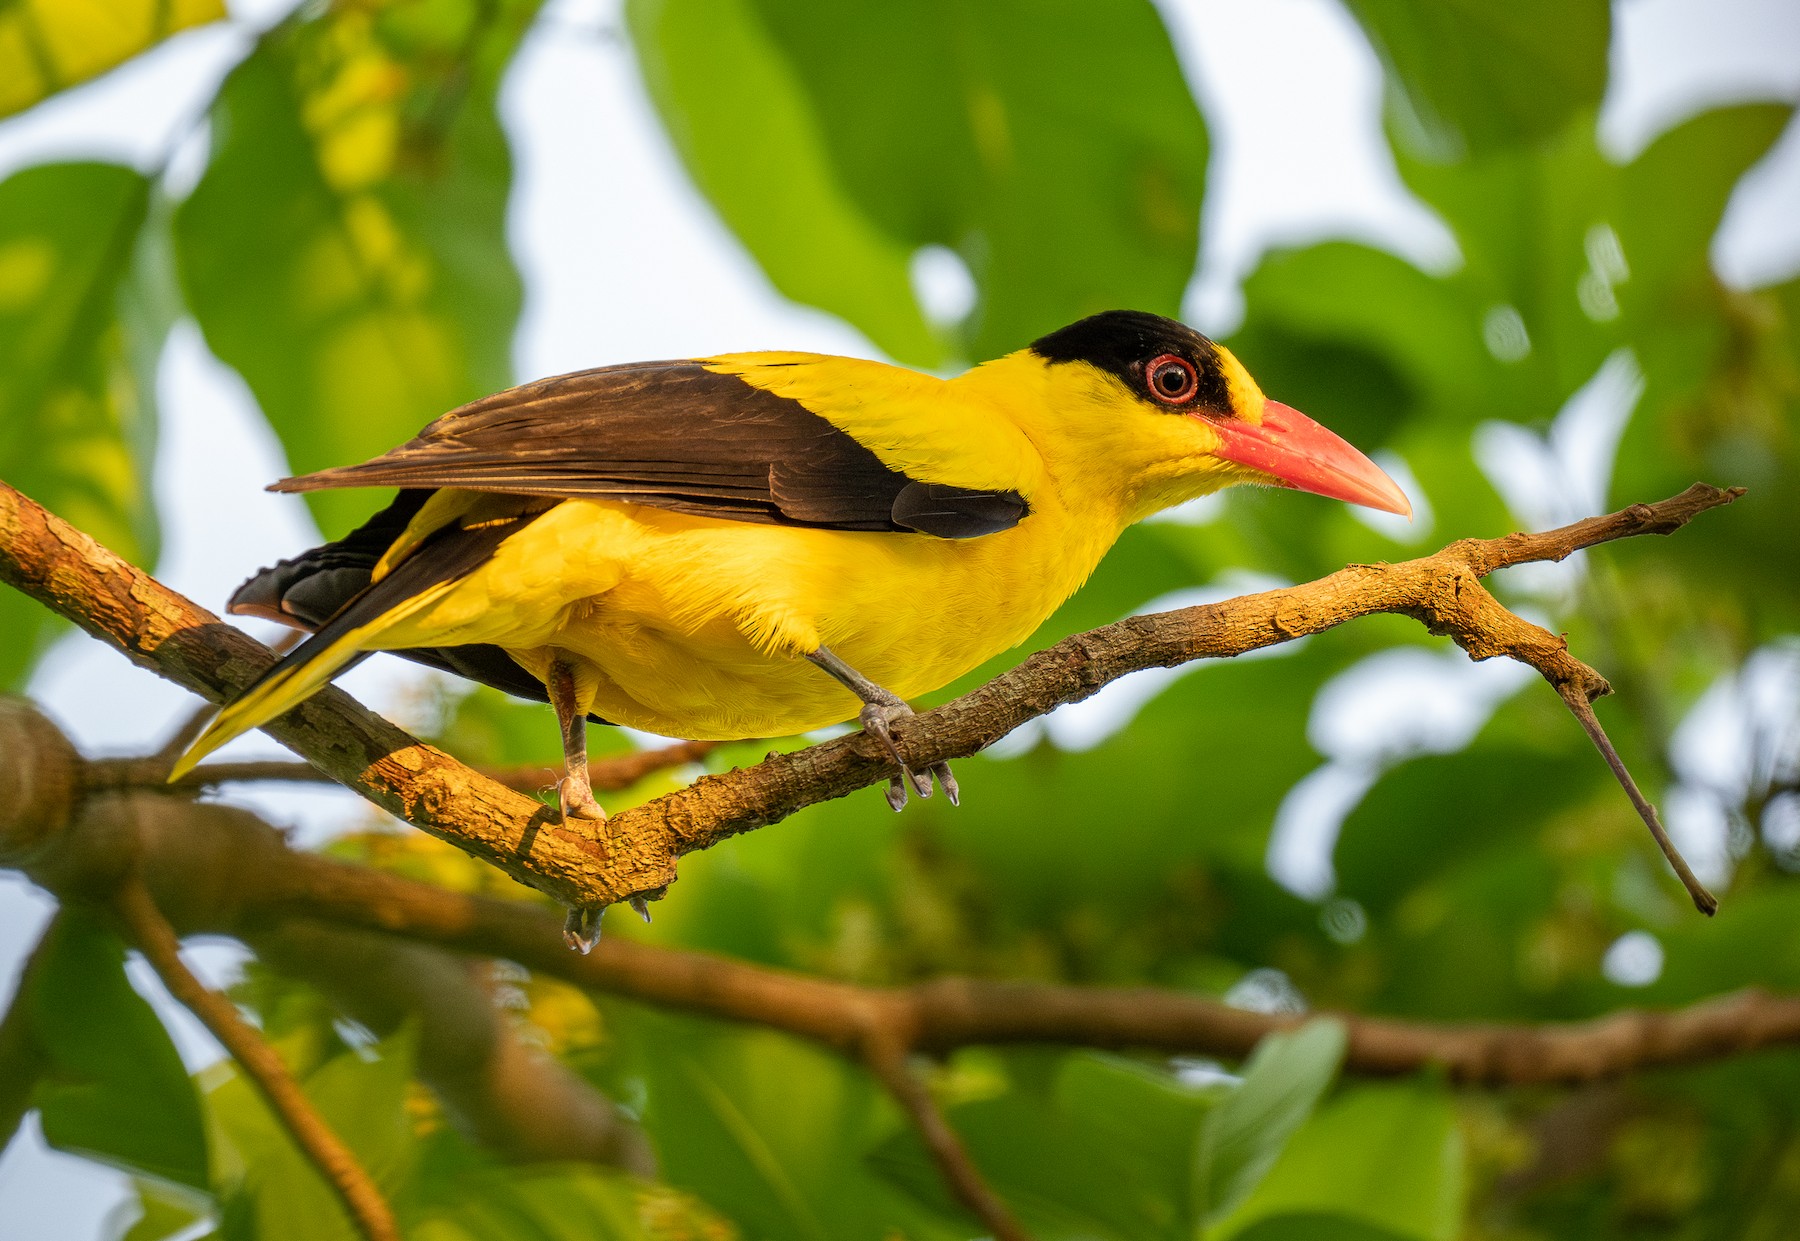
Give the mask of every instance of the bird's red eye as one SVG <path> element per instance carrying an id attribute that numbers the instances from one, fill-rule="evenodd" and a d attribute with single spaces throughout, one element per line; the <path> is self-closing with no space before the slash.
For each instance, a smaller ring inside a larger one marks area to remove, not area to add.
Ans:
<path id="1" fill-rule="evenodd" d="M 1198 378 L 1193 364 L 1178 355 L 1161 355 L 1149 362 L 1145 372 L 1150 391 L 1157 399 L 1170 404 L 1183 404 L 1191 401 L 1197 392 Z"/>

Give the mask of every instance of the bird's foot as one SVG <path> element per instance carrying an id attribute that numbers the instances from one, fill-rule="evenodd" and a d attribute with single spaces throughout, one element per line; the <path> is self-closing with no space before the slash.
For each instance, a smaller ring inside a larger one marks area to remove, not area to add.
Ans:
<path id="1" fill-rule="evenodd" d="M 608 816 L 594 797 L 584 772 L 581 776 L 569 774 L 558 785 L 559 803 L 564 824 L 579 819 L 604 822 Z"/>
<path id="2" fill-rule="evenodd" d="M 899 750 L 890 728 L 891 722 L 914 715 L 912 708 L 902 700 L 895 698 L 866 704 L 858 717 L 865 731 L 881 741 L 899 767 L 899 773 L 892 777 L 886 790 L 886 799 L 891 808 L 897 812 L 907 803 L 909 782 L 921 798 L 929 798 L 933 792 L 932 780 L 934 776 L 951 804 L 958 805 L 960 793 L 958 785 L 947 763 L 937 763 L 920 772 L 909 768 Z"/>
<path id="3" fill-rule="evenodd" d="M 601 921 L 604 907 L 571 907 L 566 916 L 563 934 L 567 946 L 586 956 L 599 941 L 601 934 Z"/>

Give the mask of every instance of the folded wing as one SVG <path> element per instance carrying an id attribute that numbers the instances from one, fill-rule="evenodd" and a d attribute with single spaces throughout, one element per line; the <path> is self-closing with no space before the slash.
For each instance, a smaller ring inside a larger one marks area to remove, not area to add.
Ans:
<path id="1" fill-rule="evenodd" d="M 1000 532 L 1022 520 L 1029 508 L 1018 492 L 918 480 L 887 467 L 870 449 L 796 400 L 763 389 L 735 374 L 717 372 L 696 361 L 669 361 L 603 368 L 560 376 L 505 391 L 445 414 L 410 441 L 371 461 L 284 480 L 273 490 L 304 491 L 330 487 L 393 486 L 408 489 L 452 488 L 539 496 L 604 498 L 737 521 L 968 538 Z"/>

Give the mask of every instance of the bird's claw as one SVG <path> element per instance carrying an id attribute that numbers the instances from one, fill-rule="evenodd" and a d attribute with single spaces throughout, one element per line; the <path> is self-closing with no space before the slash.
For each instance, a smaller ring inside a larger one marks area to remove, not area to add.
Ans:
<path id="1" fill-rule="evenodd" d="M 628 904 L 638 914 L 647 925 L 651 923 L 652 917 L 648 902 L 645 895 L 641 893 L 629 897 Z"/>
<path id="2" fill-rule="evenodd" d="M 565 919 L 563 934 L 566 945 L 586 956 L 600 940 L 603 907 L 574 907 L 569 909 Z"/>
<path id="3" fill-rule="evenodd" d="M 932 797 L 934 776 L 952 805 L 959 805 L 960 791 L 947 763 L 940 762 L 920 771 L 910 768 L 901 754 L 890 728 L 891 721 L 912 716 L 914 711 L 903 701 L 896 700 L 891 703 L 868 703 L 859 715 L 864 731 L 881 741 L 899 768 L 899 772 L 890 779 L 884 794 L 889 805 L 896 813 L 904 807 L 908 799 L 908 785 L 922 798 Z"/>
<path id="4" fill-rule="evenodd" d="M 559 804 L 563 820 L 566 824 L 575 818 L 604 822 L 608 816 L 594 797 L 586 780 L 566 776 L 558 785 Z"/>

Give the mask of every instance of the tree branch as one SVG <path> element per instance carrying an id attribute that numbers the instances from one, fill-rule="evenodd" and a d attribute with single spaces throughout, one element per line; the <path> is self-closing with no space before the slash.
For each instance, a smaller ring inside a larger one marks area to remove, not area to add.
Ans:
<path id="1" fill-rule="evenodd" d="M 339 783 L 334 777 L 308 762 L 277 760 L 219 761 L 204 763 L 172 783 L 165 780 L 175 758 L 199 732 L 215 712 L 209 707 L 198 713 L 199 726 L 177 733 L 172 741 L 152 756 L 98 759 L 87 764 L 89 787 L 100 789 L 163 788 L 191 791 L 239 782 Z M 722 743 L 707 741 L 682 741 L 647 750 L 590 759 L 589 782 L 596 791 L 621 791 L 658 772 L 699 762 Z M 508 788 L 530 795 L 555 783 L 559 775 L 548 766 L 521 765 L 510 767 L 478 767 L 473 770 Z"/>
<path id="2" fill-rule="evenodd" d="M 976 753 L 1030 719 L 1085 697 L 1133 670 L 1243 654 L 1383 611 L 1414 617 L 1435 634 L 1448 635 L 1477 660 L 1503 655 L 1535 667 L 1556 689 L 1596 698 L 1610 689 L 1600 675 L 1568 653 L 1565 641 L 1507 611 L 1479 582 L 1494 570 L 1531 561 L 1557 560 L 1598 543 L 1649 533 L 1670 534 L 1698 514 L 1743 494 L 1697 483 L 1679 496 L 1540 533 L 1458 541 L 1431 555 L 1397 564 L 1354 565 L 1307 584 L 1151 616 L 1139 616 L 1066 639 L 960 699 L 897 725 L 902 750 L 915 768 Z M 562 824 L 548 808 L 505 788 L 374 716 L 337 690 L 328 688 L 265 727 L 266 732 L 372 802 L 573 907 L 595 909 L 636 896 L 659 897 L 676 875 L 677 858 L 889 777 L 893 764 L 879 743 L 857 733 L 715 777 L 617 814 L 604 824 Z M 268 650 L 119 558 L 12 489 L 0 484 L 0 576 L 148 668 L 217 702 L 243 688 L 274 660 Z"/>
<path id="3" fill-rule="evenodd" d="M 129 935 L 175 999 L 191 1011 L 224 1046 L 244 1070 L 302 1150 L 336 1192 L 360 1232 L 370 1241 L 401 1241 L 398 1226 L 384 1198 L 354 1156 L 324 1122 L 272 1047 L 246 1022 L 229 1000 L 205 987 L 180 960 L 178 939 L 141 879 L 134 875 L 125 880 L 114 895 L 114 907 Z"/>

